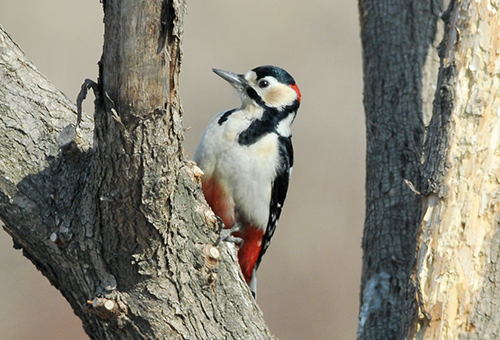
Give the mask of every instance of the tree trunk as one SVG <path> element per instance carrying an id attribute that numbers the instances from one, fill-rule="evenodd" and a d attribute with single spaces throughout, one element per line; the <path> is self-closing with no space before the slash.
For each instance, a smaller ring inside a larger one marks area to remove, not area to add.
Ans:
<path id="1" fill-rule="evenodd" d="M 199 169 L 182 155 L 182 115 L 178 89 L 178 76 L 180 71 L 182 28 L 185 5 L 184 1 L 119 1 L 105 0 L 104 5 L 105 36 L 98 83 L 87 81 L 81 89 L 93 88 L 96 95 L 94 117 L 77 118 L 75 107 L 41 75 L 0 26 L 0 216 L 16 245 L 66 298 L 82 321 L 87 334 L 94 339 L 273 339 L 239 271 L 234 247 L 223 244 L 218 248 L 211 246 L 216 238 L 216 220 L 204 200 L 201 190 Z"/>
<path id="2" fill-rule="evenodd" d="M 437 1 L 360 0 L 360 12 L 364 75 L 364 101 L 367 131 L 366 186 L 366 212 L 363 243 L 364 252 L 358 339 L 404 339 L 416 314 L 415 285 L 412 278 L 415 266 L 416 239 L 422 213 L 422 199 L 411 186 L 418 186 L 421 180 L 421 158 L 424 140 L 422 93 L 423 68 L 425 63 L 428 49 L 435 37 L 437 17 L 440 11 Z"/>
<path id="3" fill-rule="evenodd" d="M 447 23 L 443 45 L 441 83 L 436 96 L 435 109 L 436 120 L 431 122 L 429 134 L 439 135 L 447 143 L 429 145 L 428 149 L 435 149 L 427 163 L 436 175 L 428 178 L 434 189 L 426 199 L 426 213 L 423 219 L 417 270 L 421 287 L 423 308 L 430 318 L 430 322 L 419 327 L 414 339 L 494 339 L 499 337 L 500 329 L 499 285 L 500 273 L 497 269 L 500 259 L 500 114 L 500 21 L 497 11 L 489 1 L 461 1 L 452 3 L 445 17 Z"/>
<path id="4" fill-rule="evenodd" d="M 496 265 L 499 256 L 497 231 L 499 226 L 500 168 L 499 92 L 500 23 L 495 7 L 487 1 L 451 1 L 448 11 L 441 14 L 439 2 L 415 1 L 409 4 L 360 0 L 365 80 L 365 105 L 367 124 L 367 212 L 363 244 L 364 252 L 362 287 L 358 339 L 482 339 L 498 337 L 500 318 L 495 302 L 498 298 Z M 429 93 L 434 93 L 434 105 L 429 105 Z M 434 39 L 441 41 L 440 45 L 431 44 Z"/>

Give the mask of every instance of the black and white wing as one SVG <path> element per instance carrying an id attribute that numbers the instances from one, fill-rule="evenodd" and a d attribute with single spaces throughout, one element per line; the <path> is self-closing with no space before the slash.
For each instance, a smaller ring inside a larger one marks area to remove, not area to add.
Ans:
<path id="1" fill-rule="evenodd" d="M 285 137 L 280 136 L 279 139 L 280 148 L 279 152 L 280 162 L 279 168 L 277 172 L 277 176 L 272 187 L 270 207 L 269 217 L 267 227 L 263 239 L 262 247 L 257 261 L 255 267 L 255 271 L 258 267 L 262 258 L 269 246 L 277 226 L 278 222 L 287 193 L 291 173 L 293 165 L 293 149 L 291 140 L 291 136 Z"/>

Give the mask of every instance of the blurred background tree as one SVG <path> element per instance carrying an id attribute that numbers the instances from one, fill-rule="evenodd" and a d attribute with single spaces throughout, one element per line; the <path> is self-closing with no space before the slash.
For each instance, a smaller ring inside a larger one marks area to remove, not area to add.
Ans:
<path id="1" fill-rule="evenodd" d="M 500 99 L 499 95 L 500 47 L 498 3 L 487 1 L 450 1 L 448 9 L 443 12 L 442 1 L 415 1 L 405 2 L 360 0 L 365 85 L 364 95 L 367 129 L 367 151 L 366 218 L 363 244 L 364 252 L 362 288 L 358 339 L 480 339 L 499 338 L 498 285 L 500 168 Z"/>

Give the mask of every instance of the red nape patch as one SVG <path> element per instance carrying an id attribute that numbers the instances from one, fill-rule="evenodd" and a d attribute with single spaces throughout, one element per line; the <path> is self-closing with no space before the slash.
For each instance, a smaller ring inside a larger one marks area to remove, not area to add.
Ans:
<path id="1" fill-rule="evenodd" d="M 223 221 L 226 229 L 232 228 L 233 224 L 233 216 L 234 216 L 232 208 L 227 191 L 223 189 L 215 177 L 209 178 L 204 178 L 202 182 L 202 186 L 203 192 L 207 202 L 210 206 L 215 214 L 220 217 Z"/>
<path id="2" fill-rule="evenodd" d="M 262 241 L 264 233 L 264 230 L 245 224 L 243 231 L 234 233 L 234 236 L 242 238 L 244 242 L 242 246 L 239 250 L 238 255 L 239 263 L 243 274 L 248 285 L 249 284 L 252 276 L 253 270 L 259 256 L 262 246 Z"/>
<path id="3" fill-rule="evenodd" d="M 297 98 L 300 104 L 301 100 L 301 93 L 296 83 L 292 85 L 288 85 L 296 92 L 297 96 Z"/>

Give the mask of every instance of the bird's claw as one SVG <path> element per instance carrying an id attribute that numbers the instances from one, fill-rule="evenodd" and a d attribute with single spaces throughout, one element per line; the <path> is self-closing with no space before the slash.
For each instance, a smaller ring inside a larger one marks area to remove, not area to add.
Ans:
<path id="1" fill-rule="evenodd" d="M 240 229 L 238 225 L 236 224 L 230 229 L 224 229 L 224 223 L 222 219 L 218 216 L 216 216 L 219 226 L 219 237 L 214 244 L 215 248 L 219 245 L 221 241 L 227 242 L 231 242 L 237 244 L 241 247 L 243 243 L 244 242 L 242 238 L 233 236 L 232 233 L 239 230 Z"/>

